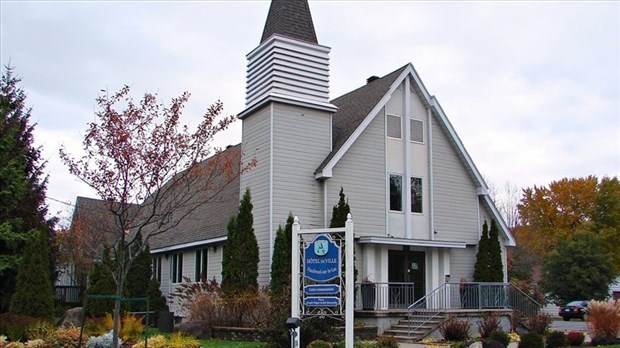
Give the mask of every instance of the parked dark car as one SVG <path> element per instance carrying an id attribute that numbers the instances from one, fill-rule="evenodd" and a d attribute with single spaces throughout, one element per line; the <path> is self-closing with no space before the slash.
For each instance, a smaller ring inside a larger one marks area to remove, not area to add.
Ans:
<path id="1" fill-rule="evenodd" d="M 587 312 L 589 301 L 581 300 L 579 301 L 572 301 L 565 305 L 560 307 L 559 312 L 559 316 L 561 316 L 564 321 L 568 321 L 572 318 L 576 318 L 584 320 Z"/>

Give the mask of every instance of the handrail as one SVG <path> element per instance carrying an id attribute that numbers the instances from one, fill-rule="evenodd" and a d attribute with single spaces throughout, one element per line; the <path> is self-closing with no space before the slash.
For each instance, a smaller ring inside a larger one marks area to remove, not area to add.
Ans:
<path id="1" fill-rule="evenodd" d="M 445 283 L 412 304 L 408 308 L 409 336 L 416 330 L 427 324 L 450 309 L 510 308 L 527 318 L 539 312 L 541 306 L 533 298 L 511 283 L 488 282 L 460 282 L 458 283 Z M 414 318 L 419 319 L 414 322 Z"/>

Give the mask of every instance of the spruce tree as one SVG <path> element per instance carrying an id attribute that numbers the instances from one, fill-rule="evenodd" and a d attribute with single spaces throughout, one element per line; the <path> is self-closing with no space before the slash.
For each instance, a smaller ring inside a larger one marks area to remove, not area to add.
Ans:
<path id="1" fill-rule="evenodd" d="M 333 208 L 332 214 L 332 218 L 330 222 L 330 228 L 345 227 L 346 221 L 347 221 L 347 217 L 350 212 L 350 208 L 348 202 L 345 198 L 345 195 L 342 186 L 339 195 L 339 200 L 337 204 Z"/>
<path id="2" fill-rule="evenodd" d="M 232 295 L 244 292 L 254 292 L 258 290 L 258 284 L 257 280 L 258 276 L 259 249 L 253 227 L 253 219 L 250 189 L 246 189 L 240 204 L 237 217 L 229 222 L 228 238 L 225 247 L 225 253 L 224 255 L 226 264 L 223 264 L 223 273 L 222 288 L 228 295 Z"/>
<path id="3" fill-rule="evenodd" d="M 24 251 L 24 255 L 19 267 L 16 289 L 11 301 L 10 309 L 11 313 L 42 318 L 51 318 L 54 313 L 54 300 L 53 289 L 49 273 L 49 256 L 48 247 L 44 233 L 37 232 L 34 237 L 28 242 Z"/>
<path id="4" fill-rule="evenodd" d="M 13 75 L 13 68 L 7 66 L 0 82 L 0 113 L 2 117 L 0 124 L 0 285 L 0 311 L 8 310 L 10 299 L 15 289 L 18 266 L 27 240 L 38 231 L 43 232 L 49 247 L 52 241 L 52 229 L 54 220 L 46 221 L 47 208 L 45 204 L 45 195 L 47 180 L 43 173 L 45 162 L 41 160 L 41 149 L 34 146 L 33 132 L 35 125 L 30 123 L 31 109 L 26 109 L 26 95 L 18 85 L 20 80 Z M 53 262 L 49 262 L 49 269 L 50 281 L 53 277 L 54 267 Z M 50 260 L 55 253 L 50 252 Z"/>
<path id="5" fill-rule="evenodd" d="M 485 282 L 489 281 L 489 262 L 490 264 L 489 255 L 489 234 L 488 225 L 485 219 L 483 225 L 482 234 L 479 241 L 477 254 L 473 277 L 475 282 Z"/>
<path id="6" fill-rule="evenodd" d="M 291 268 L 292 248 L 292 227 L 294 220 L 292 213 L 289 213 L 284 229 L 280 226 L 279 226 L 274 243 L 274 247 L 271 268 L 270 292 L 273 298 L 279 295 L 290 297 Z"/>
<path id="7" fill-rule="evenodd" d="M 493 218 L 491 221 L 491 226 L 489 232 L 488 250 L 489 256 L 489 275 L 488 282 L 504 282 L 504 277 L 501 248 L 499 240 L 499 233 L 496 222 Z"/>
<path id="8" fill-rule="evenodd" d="M 89 285 L 86 290 L 86 295 L 114 295 L 116 291 L 116 284 L 112 275 L 115 270 L 116 266 L 110 255 L 110 249 L 106 246 L 103 251 L 102 260 L 94 265 L 93 270 L 89 278 Z M 97 317 L 103 316 L 107 313 L 112 313 L 114 306 L 114 299 L 87 299 L 86 310 L 88 314 Z"/>
<path id="9" fill-rule="evenodd" d="M 132 263 L 125 282 L 126 296 L 132 298 L 148 297 L 150 304 L 149 309 L 156 312 L 166 310 L 167 306 L 166 302 L 159 288 L 159 282 L 152 277 L 152 261 L 148 244 L 144 246 L 144 250 L 138 251 L 143 244 L 142 237 L 137 234 L 136 240 L 132 246 L 133 250 L 132 254 L 137 255 Z M 128 303 L 132 311 L 146 311 L 147 307 L 147 303 L 142 301 Z"/>

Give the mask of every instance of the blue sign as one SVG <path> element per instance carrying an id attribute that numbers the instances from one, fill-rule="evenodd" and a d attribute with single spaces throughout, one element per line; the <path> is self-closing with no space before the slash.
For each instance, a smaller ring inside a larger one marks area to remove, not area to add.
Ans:
<path id="1" fill-rule="evenodd" d="M 341 266 L 340 257 L 341 259 L 340 247 L 333 241 L 329 235 L 322 234 L 316 236 L 313 241 L 305 248 L 304 265 L 304 276 L 317 282 L 326 282 L 331 280 L 340 276 Z"/>
<path id="2" fill-rule="evenodd" d="M 322 285 L 308 285 L 304 287 L 304 293 L 307 295 L 326 295 L 339 294 L 340 292 L 340 286 L 335 284 L 326 284 Z"/>
<path id="3" fill-rule="evenodd" d="M 335 307 L 339 305 L 341 300 L 337 297 L 307 297 L 304 302 L 306 302 L 304 304 L 309 307 Z"/>

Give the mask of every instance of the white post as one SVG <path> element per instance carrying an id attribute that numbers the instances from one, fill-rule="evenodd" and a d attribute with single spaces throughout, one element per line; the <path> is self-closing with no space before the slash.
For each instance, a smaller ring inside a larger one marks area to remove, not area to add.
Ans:
<path id="1" fill-rule="evenodd" d="M 291 317 L 300 318 L 299 308 L 300 310 L 300 286 L 299 282 L 300 266 L 300 252 L 299 245 L 300 241 L 299 236 L 300 226 L 297 215 L 295 216 L 292 228 L 292 242 L 291 287 Z M 300 347 L 300 328 L 296 328 L 291 334 L 293 337 L 291 338 L 292 348 Z"/>
<path id="2" fill-rule="evenodd" d="M 354 279 L 354 248 L 353 221 L 349 212 L 345 226 L 345 238 L 346 248 L 345 252 L 346 258 L 346 294 L 345 305 L 346 309 L 345 318 L 345 342 L 346 348 L 354 348 L 354 299 L 355 288 Z"/>

